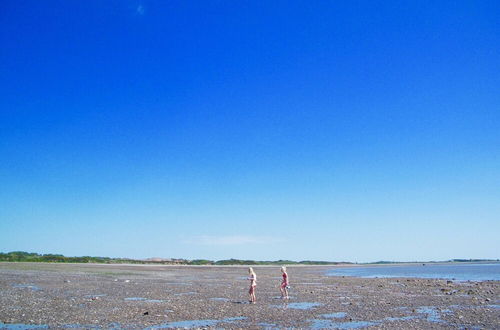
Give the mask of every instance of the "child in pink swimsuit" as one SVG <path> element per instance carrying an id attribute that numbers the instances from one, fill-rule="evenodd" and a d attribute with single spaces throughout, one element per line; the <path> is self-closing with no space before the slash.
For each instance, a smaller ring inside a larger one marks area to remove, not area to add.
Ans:
<path id="1" fill-rule="evenodd" d="M 250 280 L 250 289 L 249 287 L 250 303 L 256 304 L 255 303 L 256 301 L 255 290 L 257 278 L 255 273 L 252 267 L 248 267 L 250 268 L 248 270 L 250 275 L 248 279 Z"/>
<path id="2" fill-rule="evenodd" d="M 286 271 L 286 267 L 282 266 L 284 267 L 281 267 L 282 277 L 283 277 L 282 282 L 280 286 L 281 295 L 282 299 L 289 299 L 288 293 L 288 289 L 287 288 L 289 285 L 288 275 Z"/>

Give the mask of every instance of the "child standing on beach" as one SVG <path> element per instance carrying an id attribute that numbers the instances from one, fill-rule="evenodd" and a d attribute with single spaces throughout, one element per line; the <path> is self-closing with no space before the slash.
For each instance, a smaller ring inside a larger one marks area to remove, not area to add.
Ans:
<path id="1" fill-rule="evenodd" d="M 248 279 L 250 280 L 250 287 L 249 291 L 250 299 L 250 303 L 251 303 L 255 304 L 256 300 L 255 292 L 255 288 L 257 284 L 256 282 L 257 278 L 255 273 L 252 267 L 248 267 L 250 268 L 248 270 L 250 275 Z"/>
<path id="2" fill-rule="evenodd" d="M 282 278 L 282 282 L 280 286 L 281 296 L 282 299 L 289 299 L 288 292 L 288 288 L 289 284 L 288 275 L 286 271 L 286 267 L 282 266 L 284 267 L 281 267 Z"/>

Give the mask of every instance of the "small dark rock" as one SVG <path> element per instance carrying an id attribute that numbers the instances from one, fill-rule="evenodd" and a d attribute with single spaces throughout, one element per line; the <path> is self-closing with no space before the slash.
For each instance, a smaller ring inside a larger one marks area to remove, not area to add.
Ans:
<path id="1" fill-rule="evenodd" d="M 147 311 L 142 314 L 144 315 L 149 315 L 149 312 Z"/>

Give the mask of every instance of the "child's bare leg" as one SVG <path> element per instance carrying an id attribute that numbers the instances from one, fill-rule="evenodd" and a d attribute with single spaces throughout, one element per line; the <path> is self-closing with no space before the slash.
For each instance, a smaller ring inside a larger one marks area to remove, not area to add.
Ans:
<path id="1" fill-rule="evenodd" d="M 256 299 L 255 296 L 255 289 L 252 285 L 252 288 L 251 286 L 249 290 L 250 302 L 253 303 L 254 303 Z"/>

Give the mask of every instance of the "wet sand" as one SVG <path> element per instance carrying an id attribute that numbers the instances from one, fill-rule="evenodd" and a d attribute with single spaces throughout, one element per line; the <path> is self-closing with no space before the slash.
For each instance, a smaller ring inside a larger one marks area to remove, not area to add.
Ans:
<path id="1" fill-rule="evenodd" d="M 292 288 L 290 301 L 279 300 L 280 267 L 254 267 L 258 276 L 257 303 L 253 305 L 248 303 L 247 267 L 120 265 L 9 263 L 0 263 L 0 329 L 33 326 L 53 328 L 115 328 L 132 329 L 155 328 L 281 328 L 286 327 L 309 328 L 335 328 L 424 329 L 435 328 L 500 329 L 500 281 L 460 282 L 433 279 L 328 277 L 325 273 L 334 266 L 301 266 L 288 268 Z"/>

